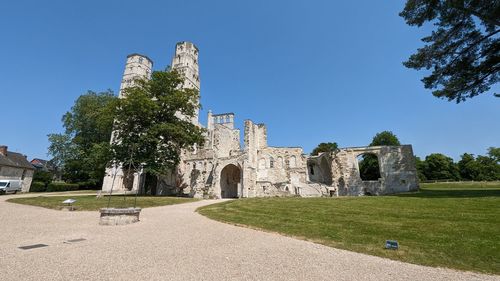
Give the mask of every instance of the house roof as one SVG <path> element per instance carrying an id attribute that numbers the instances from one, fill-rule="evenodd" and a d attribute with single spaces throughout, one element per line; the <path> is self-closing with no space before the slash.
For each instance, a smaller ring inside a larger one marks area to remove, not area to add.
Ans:
<path id="1" fill-rule="evenodd" d="M 34 168 L 32 164 L 27 160 L 25 156 L 19 153 L 7 151 L 6 156 L 0 154 L 0 166 L 8 166 L 22 168 L 29 169 L 33 170 Z"/>

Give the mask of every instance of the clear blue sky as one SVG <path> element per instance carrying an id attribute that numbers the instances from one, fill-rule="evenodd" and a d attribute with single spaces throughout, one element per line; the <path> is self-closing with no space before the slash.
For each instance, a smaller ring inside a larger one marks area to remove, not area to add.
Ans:
<path id="1" fill-rule="evenodd" d="M 431 29 L 409 27 L 398 15 L 405 1 L 96 1 L 16 1 L 3 1 L 0 7 L 0 107 L 0 143 L 31 157 L 47 158 L 47 134 L 62 132 L 61 117 L 72 105 L 77 97 L 88 90 L 101 91 L 110 88 L 117 93 L 127 54 L 137 52 L 149 56 L 155 63 L 155 69 L 162 69 L 170 63 L 176 41 L 192 41 L 200 48 L 202 123 L 206 121 L 206 110 L 211 109 L 216 113 L 234 112 L 239 126 L 247 119 L 268 124 L 268 144 L 275 146 L 301 146 L 309 153 L 319 142 L 336 141 L 342 147 L 368 145 L 375 133 L 384 130 L 392 130 L 403 143 L 412 144 L 416 154 L 421 157 L 434 152 L 442 152 L 456 159 L 464 152 L 484 155 L 488 146 L 500 146 L 500 100 L 490 95 L 480 96 L 459 105 L 432 97 L 420 81 L 423 74 L 403 67 L 402 62 L 421 45 L 420 39 Z"/>

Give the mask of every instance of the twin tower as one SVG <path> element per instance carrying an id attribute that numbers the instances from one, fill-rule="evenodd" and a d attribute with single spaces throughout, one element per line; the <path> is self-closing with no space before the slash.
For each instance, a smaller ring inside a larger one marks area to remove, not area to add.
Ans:
<path id="1" fill-rule="evenodd" d="M 172 59 L 171 65 L 171 69 L 175 70 L 185 77 L 184 88 L 193 88 L 199 91 L 200 87 L 199 71 L 198 56 L 199 50 L 193 43 L 184 41 L 176 44 L 175 53 Z M 145 55 L 135 53 L 127 56 L 127 60 L 120 88 L 119 98 L 123 98 L 123 91 L 125 88 L 133 86 L 136 79 L 150 79 L 152 73 L 153 61 Z M 199 110 L 196 110 L 195 115 L 191 121 L 195 124 L 198 124 L 198 120 Z"/>

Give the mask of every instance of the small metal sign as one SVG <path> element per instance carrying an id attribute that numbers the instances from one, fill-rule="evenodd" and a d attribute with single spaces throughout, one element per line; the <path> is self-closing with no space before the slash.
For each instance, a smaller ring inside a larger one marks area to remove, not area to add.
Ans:
<path id="1" fill-rule="evenodd" d="M 43 244 L 35 244 L 33 245 L 21 246 L 17 248 L 24 250 L 34 249 L 37 248 L 46 247 L 49 245 Z"/>
<path id="2" fill-rule="evenodd" d="M 74 239 L 68 240 L 66 241 L 72 243 L 84 241 L 87 239 L 81 238 L 77 238 L 79 239 Z"/>
<path id="3" fill-rule="evenodd" d="M 397 250 L 399 247 L 399 245 L 397 241 L 393 240 L 386 240 L 385 247 L 385 249 L 390 249 Z"/>
<path id="4" fill-rule="evenodd" d="M 72 204 L 76 202 L 76 200 L 74 199 L 69 199 L 65 200 L 61 203 L 68 204 Z"/>

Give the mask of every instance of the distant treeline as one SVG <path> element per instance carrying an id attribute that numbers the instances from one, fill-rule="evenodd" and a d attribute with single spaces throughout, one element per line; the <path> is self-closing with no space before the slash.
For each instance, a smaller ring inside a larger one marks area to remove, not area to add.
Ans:
<path id="1" fill-rule="evenodd" d="M 500 148 L 490 147 L 486 156 L 482 155 L 473 156 L 475 155 L 467 153 L 463 154 L 458 162 L 454 162 L 453 159 L 445 155 L 438 153 L 430 154 L 423 160 L 416 156 L 416 164 L 418 175 L 420 181 L 437 180 L 454 180 L 491 181 L 500 180 Z"/>

